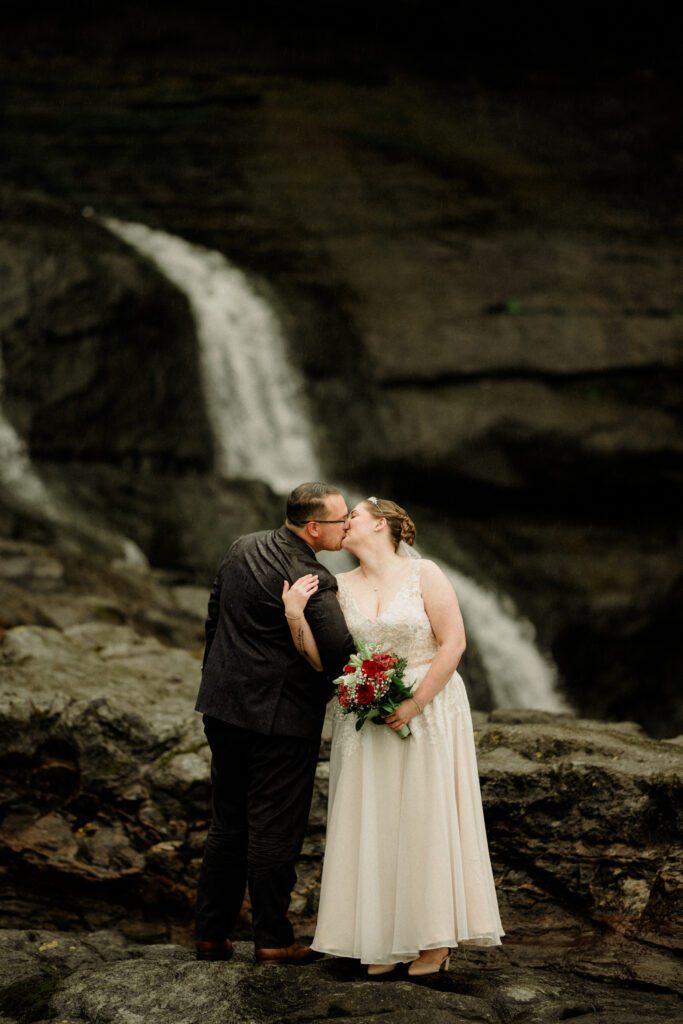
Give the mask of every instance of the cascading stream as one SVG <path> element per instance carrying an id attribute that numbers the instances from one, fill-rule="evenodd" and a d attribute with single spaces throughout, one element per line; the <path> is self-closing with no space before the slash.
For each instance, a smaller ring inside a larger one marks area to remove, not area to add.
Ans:
<path id="1" fill-rule="evenodd" d="M 312 431 L 300 381 L 288 363 L 284 335 L 273 309 L 241 271 L 231 265 L 221 254 L 149 227 L 108 218 L 103 223 L 115 234 L 148 259 L 187 297 L 196 323 L 200 347 L 200 361 L 208 413 L 217 446 L 217 470 L 228 479 L 238 477 L 263 480 L 277 492 L 286 493 L 303 480 L 320 478 L 320 467 L 311 441 Z"/>
<path id="2" fill-rule="evenodd" d="M 111 231 L 152 262 L 186 296 L 196 322 L 207 407 L 218 450 L 218 471 L 227 477 L 241 477 L 266 481 L 277 493 L 285 493 L 302 480 L 320 479 L 321 471 L 311 440 L 313 430 L 306 406 L 303 383 L 289 361 L 283 332 L 273 309 L 250 279 L 216 252 L 142 225 L 107 218 L 103 222 Z M 565 710 L 568 704 L 558 692 L 556 668 L 535 647 L 533 625 L 514 611 L 508 598 L 503 599 L 452 567 L 439 562 L 455 586 L 470 633 L 480 652 L 496 706 Z"/>
<path id="3" fill-rule="evenodd" d="M 2 416 L 0 399 L 0 486 L 26 504 L 32 506 L 41 506 L 44 512 L 48 512 L 51 502 L 44 485 L 33 469 L 25 445 L 9 422 Z"/>
<path id="4" fill-rule="evenodd" d="M 569 705 L 557 689 L 557 669 L 535 646 L 535 630 L 531 622 L 517 613 L 514 607 L 506 608 L 499 596 L 451 566 L 435 559 L 452 582 L 470 633 L 475 641 L 486 672 L 494 705 L 503 708 L 532 708 L 553 711 L 569 710 Z M 504 603 L 512 605 L 508 597 Z"/>

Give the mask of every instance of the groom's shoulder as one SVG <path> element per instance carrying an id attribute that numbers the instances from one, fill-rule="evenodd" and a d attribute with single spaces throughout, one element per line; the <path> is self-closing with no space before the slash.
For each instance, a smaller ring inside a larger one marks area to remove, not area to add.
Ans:
<path id="1" fill-rule="evenodd" d="M 244 549 L 255 545 L 259 539 L 265 537 L 271 531 L 258 531 L 240 535 L 231 542 L 223 557 L 224 560 Z"/>
<path id="2" fill-rule="evenodd" d="M 219 565 L 219 569 L 227 565 L 236 561 L 240 561 L 249 551 L 255 550 L 266 542 L 269 535 L 275 531 L 263 530 L 241 535 L 234 539 L 221 558 Z"/>
<path id="3" fill-rule="evenodd" d="M 236 550 L 247 547 L 255 546 L 264 541 L 277 531 L 271 530 L 261 530 L 240 535 L 234 541 L 229 550 Z"/>

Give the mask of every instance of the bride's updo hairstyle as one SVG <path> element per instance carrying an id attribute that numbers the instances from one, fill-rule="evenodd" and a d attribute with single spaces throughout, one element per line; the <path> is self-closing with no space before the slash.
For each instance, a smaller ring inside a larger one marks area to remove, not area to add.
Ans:
<path id="1" fill-rule="evenodd" d="M 393 501 L 386 499 L 379 499 L 373 496 L 366 499 L 365 504 L 372 515 L 376 518 L 385 518 L 396 550 L 402 541 L 411 546 L 415 543 L 416 529 L 411 518 L 403 508 Z"/>

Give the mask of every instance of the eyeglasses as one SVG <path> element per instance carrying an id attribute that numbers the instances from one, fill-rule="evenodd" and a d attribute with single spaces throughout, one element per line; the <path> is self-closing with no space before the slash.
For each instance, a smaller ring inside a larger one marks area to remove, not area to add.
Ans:
<path id="1" fill-rule="evenodd" d="M 340 519 L 330 520 L 325 520 L 311 519 L 305 522 L 313 522 L 321 524 L 335 524 L 344 523 L 348 520 L 350 513 L 347 513 L 344 517 Z"/>

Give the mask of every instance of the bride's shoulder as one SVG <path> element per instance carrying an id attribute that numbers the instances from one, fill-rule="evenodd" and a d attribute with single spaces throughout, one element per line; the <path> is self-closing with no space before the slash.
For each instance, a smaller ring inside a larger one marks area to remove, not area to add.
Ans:
<path id="1" fill-rule="evenodd" d="M 440 565 L 431 559 L 424 558 L 420 558 L 418 564 L 420 577 L 422 584 L 438 583 L 447 579 L 446 575 Z"/>
<path id="2" fill-rule="evenodd" d="M 415 561 L 418 563 L 421 572 L 440 572 L 442 571 L 436 562 L 427 558 L 421 557 Z"/>
<path id="3" fill-rule="evenodd" d="M 358 575 L 359 575 L 359 568 L 357 567 L 352 570 L 342 572 L 335 574 L 335 578 L 338 584 L 345 584 Z"/>

